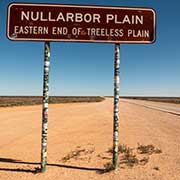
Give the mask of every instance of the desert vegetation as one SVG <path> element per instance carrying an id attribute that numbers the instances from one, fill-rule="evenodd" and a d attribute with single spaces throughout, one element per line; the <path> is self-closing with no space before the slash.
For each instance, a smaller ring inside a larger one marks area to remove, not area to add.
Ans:
<path id="1" fill-rule="evenodd" d="M 0 96 L 0 107 L 16 106 L 29 105 L 33 105 L 42 104 L 42 96 Z M 104 100 L 104 98 L 99 96 L 50 96 L 49 99 L 49 103 L 51 104 L 68 103 L 85 102 L 100 102 Z"/>
<path id="2" fill-rule="evenodd" d="M 119 166 L 120 168 L 131 167 L 131 168 L 137 165 L 143 165 L 143 166 L 147 164 L 148 163 L 150 159 L 150 155 L 154 154 L 158 154 L 162 153 L 162 150 L 158 148 L 151 144 L 147 145 L 140 144 L 138 143 L 136 148 L 132 148 L 127 146 L 128 145 L 121 144 L 120 143 L 118 147 L 119 155 Z M 109 172 L 114 169 L 113 166 L 112 162 L 106 162 L 108 163 L 104 164 L 105 172 Z M 108 151 L 107 149 L 107 153 L 112 156 L 113 150 L 111 147 Z M 155 170 L 159 170 L 159 167 L 154 167 Z"/>

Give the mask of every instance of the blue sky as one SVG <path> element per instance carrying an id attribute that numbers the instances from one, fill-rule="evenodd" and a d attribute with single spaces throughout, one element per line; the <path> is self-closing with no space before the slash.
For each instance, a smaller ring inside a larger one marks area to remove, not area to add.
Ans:
<path id="1" fill-rule="evenodd" d="M 61 0 L 36 0 L 27 1 L 24 0 L 15 2 L 25 2 L 71 4 L 113 5 L 118 6 L 147 7 L 155 8 L 157 15 L 157 35 L 155 44 L 125 44 L 121 45 L 120 89 L 120 95 L 143 96 L 180 96 L 180 21 L 179 23 L 180 16 L 179 9 L 180 5 L 180 1 L 176 0 L 167 1 L 161 0 L 132 0 L 118 0 L 114 1 L 106 0 L 102 1 L 94 0 L 69 1 Z M 51 48 L 50 87 L 50 95 L 113 95 L 113 75 L 114 53 L 114 45 L 102 43 L 73 43 L 51 42 Z M 6 23 L 7 7 L 9 3 L 14 2 L 9 0 L 0 0 L 0 7 L 0 63 L 0 95 L 42 95 L 42 91 L 44 46 L 44 42 L 20 42 L 8 40 L 6 36 Z"/>

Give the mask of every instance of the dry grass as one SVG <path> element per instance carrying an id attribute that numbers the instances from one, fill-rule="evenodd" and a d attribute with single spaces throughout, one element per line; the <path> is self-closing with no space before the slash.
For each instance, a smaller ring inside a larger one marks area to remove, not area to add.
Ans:
<path id="1" fill-rule="evenodd" d="M 122 167 L 121 165 L 126 165 L 127 167 L 131 167 L 131 168 L 136 165 L 146 165 L 149 161 L 149 155 L 154 154 L 152 153 L 157 154 L 162 153 L 162 150 L 158 148 L 156 148 L 152 145 L 143 145 L 138 143 L 138 144 L 137 148 L 131 148 L 126 145 L 122 144 L 119 144 L 118 148 L 119 156 L 119 166 Z M 105 163 L 107 164 L 104 164 L 105 171 L 108 172 L 114 169 L 113 166 L 113 164 L 109 162 Z M 112 154 L 113 152 L 113 148 L 111 148 L 106 152 Z M 154 168 L 155 170 L 159 170 L 159 168 Z M 146 157 L 142 157 L 142 155 L 146 155 Z"/>
<path id="2" fill-rule="evenodd" d="M 72 151 L 69 153 L 64 157 L 62 159 L 63 162 L 66 162 L 72 159 L 78 159 L 78 157 L 80 157 L 82 153 L 86 151 L 85 149 L 79 149 Z"/>
<path id="3" fill-rule="evenodd" d="M 138 143 L 137 152 L 140 154 L 150 154 L 148 155 L 154 154 L 152 153 L 158 154 L 162 153 L 162 150 L 158 148 L 155 148 L 154 145 L 150 144 L 151 145 L 143 145 Z"/>
<path id="4" fill-rule="evenodd" d="M 104 169 L 105 167 L 104 173 L 109 172 L 115 169 L 114 168 L 114 167 L 112 163 L 110 162 L 106 162 L 108 163 L 104 164 Z"/>
<path id="5" fill-rule="evenodd" d="M 91 155 L 95 150 L 94 147 L 90 147 L 82 148 L 79 146 L 74 150 L 72 151 L 62 158 L 62 161 L 65 162 L 69 161 L 73 159 L 77 160 L 80 159 L 78 160 L 82 159 L 81 160 L 89 159 L 91 158 L 87 155 Z"/>
<path id="6" fill-rule="evenodd" d="M 125 164 L 129 167 L 133 167 L 135 165 L 139 163 L 138 157 L 137 159 L 135 152 L 134 154 L 133 149 L 134 148 L 127 147 L 129 146 L 123 144 L 122 146 L 121 143 L 118 147 L 119 153 L 121 153 L 120 165 L 121 164 Z"/>

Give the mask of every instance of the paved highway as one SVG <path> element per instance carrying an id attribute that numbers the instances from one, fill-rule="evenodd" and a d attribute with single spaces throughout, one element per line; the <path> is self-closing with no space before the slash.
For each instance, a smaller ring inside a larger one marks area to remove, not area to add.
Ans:
<path id="1" fill-rule="evenodd" d="M 156 102 L 152 101 L 141 100 L 125 99 L 121 99 L 120 101 L 124 102 L 138 105 L 153 109 L 169 113 L 173 114 L 178 115 L 180 116 L 180 106 L 179 104 L 169 103 Z"/>

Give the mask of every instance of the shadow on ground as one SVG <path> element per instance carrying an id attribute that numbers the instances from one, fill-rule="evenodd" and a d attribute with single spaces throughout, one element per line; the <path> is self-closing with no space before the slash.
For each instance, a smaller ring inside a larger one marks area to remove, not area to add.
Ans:
<path id="1" fill-rule="evenodd" d="M 21 164 L 34 165 L 38 165 L 39 167 L 37 167 L 33 169 L 14 168 L 4 168 L 0 167 L 0 171 L 4 171 L 19 172 L 33 173 L 34 174 L 39 173 L 41 172 L 40 165 L 41 165 L 40 163 L 36 162 L 27 162 L 19 160 L 8 158 L 0 158 L 0 163 L 8 163 Z M 98 173 L 102 173 L 106 170 L 105 169 L 95 168 L 84 167 L 68 165 L 61 164 L 47 163 L 47 166 L 56 167 L 72 169 L 82 170 L 89 171 L 96 171 Z"/>

